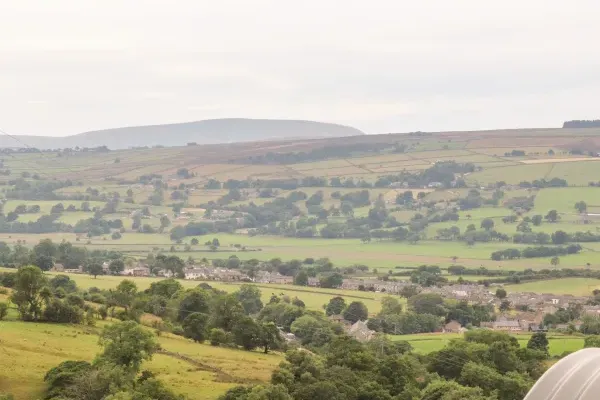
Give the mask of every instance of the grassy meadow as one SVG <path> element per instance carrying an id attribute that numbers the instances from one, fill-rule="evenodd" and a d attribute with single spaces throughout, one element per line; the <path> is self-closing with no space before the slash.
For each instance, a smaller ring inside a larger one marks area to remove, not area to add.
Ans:
<path id="1" fill-rule="evenodd" d="M 45 388 L 43 377 L 49 369 L 66 360 L 84 360 L 91 361 L 100 350 L 97 333 L 104 323 L 100 321 L 97 328 L 56 324 L 28 323 L 12 320 L 0 321 L 0 392 L 12 393 L 16 400 L 29 400 L 42 398 Z M 264 382 L 270 380 L 270 373 L 282 360 L 281 354 L 267 354 L 215 347 L 204 344 L 198 344 L 183 338 L 165 334 L 158 338 L 161 347 L 170 352 L 178 353 L 191 358 L 200 364 L 194 365 L 174 357 L 160 354 L 155 355 L 151 361 L 145 362 L 142 368 L 151 370 L 169 387 L 177 393 L 184 394 L 191 400 L 212 400 L 236 384 Z"/>
<path id="2" fill-rule="evenodd" d="M 390 335 L 391 340 L 404 340 L 409 342 L 417 352 L 425 354 L 440 350 L 448 344 L 451 340 L 463 338 L 463 334 L 456 334 L 437 333 L 433 334 L 405 335 Z M 555 334 L 548 334 L 550 356 L 559 356 L 566 352 L 571 352 L 583 349 L 584 341 L 583 337 L 571 336 L 566 336 Z M 531 334 L 515 334 L 522 348 L 526 346 Z"/>
<path id="3" fill-rule="evenodd" d="M 508 292 L 523 292 L 546 293 L 559 294 L 557 295 L 568 294 L 584 296 L 592 294 L 593 290 L 600 288 L 600 280 L 589 278 L 562 278 L 560 279 L 530 282 L 514 285 L 508 285 L 505 287 Z"/>

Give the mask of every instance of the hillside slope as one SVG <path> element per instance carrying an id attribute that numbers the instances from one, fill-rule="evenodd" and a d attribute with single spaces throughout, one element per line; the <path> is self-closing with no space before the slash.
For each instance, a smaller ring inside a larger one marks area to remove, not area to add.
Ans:
<path id="1" fill-rule="evenodd" d="M 8 136 L 0 136 L 0 147 L 25 147 L 24 142 L 27 146 L 43 148 L 72 147 L 93 147 L 105 145 L 111 149 L 121 149 L 130 147 L 163 145 L 168 146 L 184 145 L 190 142 L 194 142 L 198 144 L 208 144 L 259 141 L 277 139 L 300 139 L 323 138 L 364 135 L 363 131 L 347 126 L 320 122 L 296 120 L 237 119 L 215 119 L 194 122 L 171 124 L 127 127 L 87 132 L 71 136 L 61 137 L 17 136 L 18 141 Z"/>

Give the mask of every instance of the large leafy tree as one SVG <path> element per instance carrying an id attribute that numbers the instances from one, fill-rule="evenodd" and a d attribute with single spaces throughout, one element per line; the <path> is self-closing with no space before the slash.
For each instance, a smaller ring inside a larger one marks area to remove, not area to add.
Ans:
<path id="1" fill-rule="evenodd" d="M 219 295 L 212 304 L 211 317 L 211 325 L 214 327 L 223 329 L 228 332 L 232 330 L 237 321 L 245 315 L 244 310 L 237 297 L 233 294 L 228 294 L 224 295 Z"/>
<path id="2" fill-rule="evenodd" d="M 34 264 L 44 271 L 49 271 L 54 265 L 54 260 L 52 257 L 42 254 L 35 256 Z"/>
<path id="3" fill-rule="evenodd" d="M 28 321 L 36 321 L 41 317 L 43 301 L 42 290 L 48 283 L 46 278 L 38 267 L 34 266 L 26 266 L 20 268 L 16 274 L 15 283 L 11 297 L 11 301 L 17 306 L 21 319 Z"/>
<path id="4" fill-rule="evenodd" d="M 41 239 L 38 244 L 34 246 L 32 251 L 36 257 L 40 256 L 44 256 L 48 257 L 52 259 L 56 257 L 58 253 L 58 247 L 49 239 Z"/>
<path id="5" fill-rule="evenodd" d="M 118 259 L 111 261 L 109 265 L 109 270 L 113 275 L 117 275 L 123 271 L 125 267 L 125 265 L 122 259 Z"/>
<path id="6" fill-rule="evenodd" d="M 184 319 L 182 324 L 184 332 L 184 336 L 193 340 L 196 342 L 202 342 L 207 339 L 208 331 L 208 327 L 209 315 L 197 312 L 196 312 L 189 315 Z"/>
<path id="7" fill-rule="evenodd" d="M 399 301 L 399 300 L 395 298 L 390 296 L 387 296 L 381 299 L 381 309 L 380 313 L 385 315 L 386 314 L 398 314 L 402 312 L 402 306 Z"/>
<path id="8" fill-rule="evenodd" d="M 132 304 L 134 299 L 137 292 L 137 287 L 135 283 L 131 280 L 125 280 L 121 281 L 115 290 L 111 292 L 111 297 L 115 304 L 124 308 L 127 311 Z"/>
<path id="9" fill-rule="evenodd" d="M 408 299 L 408 303 L 409 307 L 415 312 L 419 314 L 446 315 L 446 310 L 443 305 L 444 303 L 443 298 L 439 294 L 431 293 L 423 293 L 412 296 Z"/>
<path id="10" fill-rule="evenodd" d="M 68 293 L 77 291 L 77 286 L 75 282 L 69 276 L 60 274 L 55 276 L 49 281 L 50 287 L 54 290 L 58 290 L 56 289 L 61 288 Z"/>
<path id="11" fill-rule="evenodd" d="M 260 338 L 261 334 L 261 328 L 258 323 L 254 321 L 251 317 L 241 316 L 235 323 L 232 330 L 236 344 L 242 347 L 246 350 L 253 350 L 261 344 Z"/>
<path id="12" fill-rule="evenodd" d="M 309 279 L 308 273 L 304 270 L 300 270 L 296 275 L 294 279 L 294 284 L 296 285 L 303 286 L 307 286 L 308 284 L 308 277 Z"/>
<path id="13" fill-rule="evenodd" d="M 261 291 L 257 286 L 248 284 L 243 284 L 240 288 L 236 294 L 237 298 L 243 307 L 246 314 L 250 315 L 258 313 L 263 307 L 263 303 L 261 299 Z"/>
<path id="14" fill-rule="evenodd" d="M 330 300 L 326 307 L 326 315 L 330 316 L 333 315 L 337 315 L 342 314 L 342 313 L 346 307 L 346 303 L 344 298 L 337 296 L 339 297 L 335 297 Z"/>
<path id="15" fill-rule="evenodd" d="M 266 355 L 270 349 L 277 349 L 281 348 L 284 342 L 280 334 L 279 330 L 274 323 L 271 322 L 267 323 L 263 323 L 259 325 L 259 336 L 258 341 L 263 350 Z"/>
<path id="16" fill-rule="evenodd" d="M 86 268 L 87 272 L 95 278 L 99 275 L 103 275 L 104 272 L 102 264 L 99 262 L 94 261 L 89 264 L 88 264 Z"/>
<path id="17" fill-rule="evenodd" d="M 208 291 L 198 288 L 185 291 L 182 295 L 177 312 L 177 321 L 183 321 L 191 314 L 195 313 L 210 314 L 210 305 L 211 297 Z"/>
<path id="18" fill-rule="evenodd" d="M 122 366 L 131 371 L 138 372 L 143 361 L 151 359 L 153 354 L 158 350 L 158 345 L 154 338 L 153 333 L 145 329 L 134 321 L 125 321 L 116 323 L 106 326 L 100 336 L 100 344 L 104 346 L 104 351 L 97 360 L 109 362 L 118 366 Z"/>
<path id="19" fill-rule="evenodd" d="M 174 279 L 170 278 L 171 279 L 164 279 L 157 282 L 152 282 L 148 291 L 149 294 L 155 296 L 161 296 L 166 298 L 170 298 L 178 292 L 183 289 L 183 287 L 180 282 Z"/>
<path id="20" fill-rule="evenodd" d="M 344 319 L 353 323 L 360 321 L 366 321 L 368 318 L 368 310 L 365 304 L 361 302 L 357 301 L 350 303 L 348 307 L 343 312 Z"/>
<path id="21" fill-rule="evenodd" d="M 172 276 L 183 278 L 183 271 L 185 267 L 184 261 L 180 258 L 176 256 L 169 256 L 164 259 L 164 268 L 168 271 L 172 273 Z"/>
<path id="22" fill-rule="evenodd" d="M 541 351 L 548 355 L 549 353 L 549 343 L 547 338 L 545 332 L 537 332 L 532 335 L 527 344 L 527 348 L 530 349 Z"/>

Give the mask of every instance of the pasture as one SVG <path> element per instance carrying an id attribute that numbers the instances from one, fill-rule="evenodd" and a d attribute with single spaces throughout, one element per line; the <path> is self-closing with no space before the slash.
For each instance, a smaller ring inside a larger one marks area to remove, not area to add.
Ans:
<path id="1" fill-rule="evenodd" d="M 393 340 L 404 340 L 409 342 L 413 347 L 415 351 L 420 353 L 425 354 L 440 350 L 446 346 L 451 340 L 463 338 L 463 334 L 435 333 L 433 334 L 403 335 L 388 335 Z M 583 348 L 584 341 L 583 337 L 562 335 L 558 334 L 548 334 L 550 356 L 559 356 L 566 352 L 571 352 L 579 350 Z M 522 347 L 526 347 L 528 341 L 532 334 L 521 333 L 513 335 L 518 339 L 519 343 Z"/>
<path id="2" fill-rule="evenodd" d="M 100 350 L 97 334 L 105 322 L 99 322 L 99 327 L 95 328 L 73 325 L 30 323 L 10 320 L 0 322 L 0 353 L 0 391 L 14 394 L 16 400 L 26 400 L 42 398 L 45 388 L 43 377 L 48 370 L 66 360 L 84 360 L 91 361 Z M 212 400 L 237 384 L 263 382 L 269 381 L 271 372 L 283 358 L 280 354 L 267 354 L 215 347 L 204 344 L 198 344 L 180 337 L 166 334 L 157 338 L 163 349 L 189 357 L 198 363 L 193 365 L 186 361 L 166 355 L 156 354 L 150 362 L 145 362 L 142 368 L 150 370 L 169 387 L 177 393 L 185 394 L 190 400 Z"/>
<path id="3" fill-rule="evenodd" d="M 600 288 L 600 280 L 589 278 L 562 278 L 552 280 L 529 282 L 521 284 L 509 285 L 505 286 L 506 290 L 510 292 L 524 292 L 547 293 L 558 294 L 556 295 L 569 294 L 583 296 L 591 296 L 593 291 L 594 290 Z"/>
<path id="4" fill-rule="evenodd" d="M 509 247 L 521 247 L 510 243 L 478 243 L 469 247 L 463 242 L 447 242 L 435 240 L 439 229 L 457 226 L 463 232 L 472 223 L 478 228 L 484 218 L 493 218 L 497 231 L 511 235 L 515 233 L 517 224 L 504 224 L 500 219 L 513 213 L 505 207 L 485 207 L 459 212 L 460 220 L 455 222 L 432 223 L 423 232 L 419 243 L 379 241 L 363 244 L 357 239 L 305 239 L 276 236 L 247 236 L 242 229 L 236 234 L 212 234 L 196 238 L 202 243 L 215 237 L 223 244 L 215 253 L 201 245 L 186 247 L 193 237 L 186 237 L 179 243 L 171 242 L 168 231 L 174 226 L 202 220 L 204 211 L 197 206 L 219 199 L 228 193 L 228 189 L 205 189 L 204 185 L 210 178 L 224 182 L 230 179 L 300 179 L 311 176 L 349 178 L 374 182 L 380 177 L 410 171 L 421 171 L 442 160 L 476 164 L 477 171 L 463 176 L 467 183 L 477 187 L 502 181 L 513 183 L 563 176 L 570 185 L 585 185 L 596 179 L 597 158 L 569 155 L 569 147 L 583 140 L 597 141 L 597 130 L 541 130 L 437 133 L 420 137 L 392 135 L 372 139 L 389 143 L 389 147 L 374 153 L 357 151 L 337 158 L 282 164 L 232 162 L 234 156 L 262 154 L 269 152 L 308 151 L 329 142 L 339 144 L 371 138 L 329 139 L 324 142 L 240 144 L 123 150 L 118 151 L 58 154 L 17 154 L 4 160 L 11 180 L 25 173 L 41 172 L 40 177 L 25 179 L 29 182 L 39 179 L 74 179 L 77 185 L 56 189 L 56 196 L 86 196 L 95 191 L 106 199 L 117 193 L 122 200 L 131 189 L 134 203 L 119 202 L 116 213 L 103 215 L 104 220 L 122 219 L 125 229 L 121 239 L 113 240 L 110 235 L 87 237 L 66 232 L 44 234 L 0 233 L 0 240 L 12 244 L 19 242 L 31 246 L 44 237 L 56 242 L 66 240 L 89 249 L 117 250 L 134 257 L 145 257 L 149 252 L 174 254 L 183 258 L 208 259 L 224 258 L 234 255 L 243 260 L 296 259 L 329 257 L 338 266 L 365 264 L 381 273 L 398 266 L 416 266 L 424 264 L 452 265 L 452 257 L 458 257 L 460 264 L 470 267 L 517 269 L 549 267 L 549 259 L 533 259 L 496 262 L 489 259 L 491 252 Z M 505 190 L 504 200 L 519 196 L 537 195 L 534 209 L 525 215 L 545 214 L 553 208 L 562 213 L 560 222 L 532 227 L 534 232 L 597 230 L 595 225 L 581 225 L 573 207 L 576 201 L 586 200 L 590 212 L 600 212 L 600 204 L 596 204 L 600 189 L 587 186 L 538 190 Z M 163 200 L 160 206 L 149 206 L 152 215 L 141 222 L 157 229 L 160 225 L 160 214 L 166 214 L 172 219 L 170 227 L 163 233 L 144 234 L 133 231 L 130 213 L 146 206 L 155 189 L 153 185 L 141 183 L 140 175 L 159 175 L 163 182 Z M 41 206 L 39 214 L 19 214 L 17 222 L 31 222 L 48 213 L 53 205 L 60 202 L 66 207 L 73 203 L 77 211 L 64 212 L 57 221 L 73 225 L 79 220 L 93 217 L 93 213 L 80 211 L 82 200 L 15 200 L 11 198 L 4 203 L 4 213 L 11 211 L 20 204 Z M 414 195 L 425 191 L 425 202 L 446 202 L 449 207 L 457 206 L 455 201 L 466 196 L 470 188 L 431 189 L 427 188 L 411 188 Z M 580 254 L 561 258 L 561 267 L 583 267 L 600 268 L 600 254 L 592 243 Z M 320 190 L 324 193 L 323 208 L 328 209 L 341 206 L 340 200 L 332 197 L 333 192 L 345 193 L 363 190 L 359 187 L 327 187 L 298 187 L 309 196 Z M 186 207 L 197 209 L 189 219 L 173 219 L 171 191 L 185 187 L 187 199 Z M 388 187 L 368 188 L 372 202 L 380 195 L 384 196 L 388 209 L 395 207 L 396 195 L 408 189 Z M 240 190 L 246 199 L 231 203 L 231 207 L 252 203 L 260 205 L 273 199 L 259 196 L 260 188 L 252 187 Z M 416 213 L 427 214 L 427 207 L 421 206 L 390 212 L 400 224 L 408 223 Z M 367 217 L 370 206 L 354 208 L 354 217 Z M 178 175 L 179 168 L 186 168 L 192 176 L 185 179 Z M 292 190 L 275 189 L 276 196 L 286 197 Z M 505 155 L 513 150 L 522 150 L 526 155 L 515 157 Z M 347 217 L 330 217 L 329 222 L 346 222 Z M 105 201 L 90 202 L 91 207 L 103 208 Z M 297 201 L 296 206 L 306 214 L 305 201 Z M 483 198 L 490 198 L 493 191 L 480 189 Z M 232 244 L 239 244 L 252 251 L 240 252 Z M 317 228 L 325 227 L 325 221 L 319 221 Z"/>

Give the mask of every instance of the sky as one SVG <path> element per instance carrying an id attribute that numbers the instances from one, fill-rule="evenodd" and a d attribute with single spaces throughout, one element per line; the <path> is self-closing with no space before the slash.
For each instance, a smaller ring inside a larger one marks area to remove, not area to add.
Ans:
<path id="1" fill-rule="evenodd" d="M 362 0 L 251 0 L 101 0 L 0 0 L 0 128 L 12 134 L 62 136 L 98 129 L 232 117 L 305 119 L 346 124 L 370 133 L 540 127 L 559 127 L 565 119 L 600 119 L 600 56 L 596 42 L 600 35 L 600 3 L 596 0 L 501 0 Z"/>

